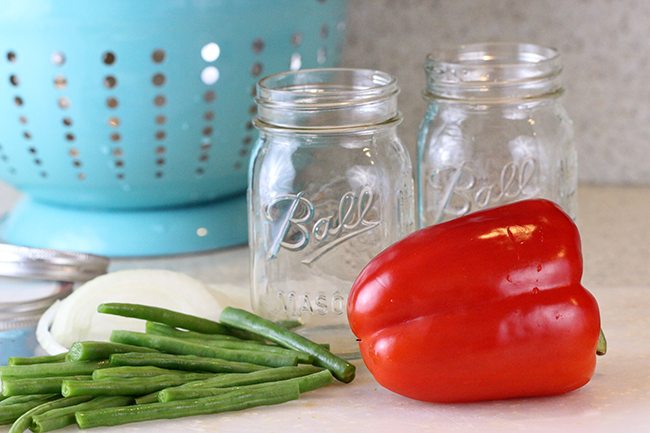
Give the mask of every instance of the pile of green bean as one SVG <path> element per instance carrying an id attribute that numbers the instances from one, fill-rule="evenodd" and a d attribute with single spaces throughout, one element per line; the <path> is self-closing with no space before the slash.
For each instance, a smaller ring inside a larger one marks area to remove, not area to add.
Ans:
<path id="1" fill-rule="evenodd" d="M 27 428 L 36 433 L 51 431 L 76 423 L 80 428 L 117 425 L 141 421 L 234 411 L 257 406 L 277 404 L 297 399 L 300 394 L 331 384 L 335 378 L 344 383 L 352 381 L 355 374 L 354 366 L 331 353 L 326 346 L 315 343 L 289 330 L 286 326 L 269 321 L 246 311 L 229 307 L 224 310 L 217 322 L 160 308 L 135 304 L 108 303 L 98 306 L 98 312 L 146 320 L 146 333 L 114 330 L 109 342 L 86 341 L 74 343 L 66 354 L 26 358 L 11 357 L 7 366 L 0 367 L 2 394 L 0 398 L 0 425 L 12 423 L 9 433 L 23 433 Z"/>

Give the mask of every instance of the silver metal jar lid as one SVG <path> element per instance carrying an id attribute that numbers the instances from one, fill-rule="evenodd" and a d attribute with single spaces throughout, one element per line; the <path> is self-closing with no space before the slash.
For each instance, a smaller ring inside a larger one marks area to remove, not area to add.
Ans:
<path id="1" fill-rule="evenodd" d="M 87 254 L 4 244 L 0 244 L 0 331 L 23 328 L 34 326 L 45 310 L 56 301 L 71 293 L 74 283 L 87 281 L 106 272 L 109 264 L 109 258 Z"/>
<path id="2" fill-rule="evenodd" d="M 47 249 L 35 248 L 5 244 L 0 244 L 0 276 L 52 281 L 71 282 L 84 282 L 102 274 L 106 273 L 109 263 L 109 259 L 105 257 L 87 254 Z"/>
<path id="3" fill-rule="evenodd" d="M 0 332 L 15 329 L 25 328 L 35 326 L 41 316 L 56 300 L 64 298 L 72 292 L 73 283 L 69 282 L 39 281 L 4 277 L 0 277 Z"/>

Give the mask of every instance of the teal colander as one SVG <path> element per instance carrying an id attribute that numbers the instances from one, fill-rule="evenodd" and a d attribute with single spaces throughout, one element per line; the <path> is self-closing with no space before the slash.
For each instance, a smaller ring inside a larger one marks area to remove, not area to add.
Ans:
<path id="1" fill-rule="evenodd" d="M 248 157 L 256 136 L 251 121 L 256 109 L 253 100 L 254 85 L 261 76 L 289 69 L 337 65 L 343 37 L 346 0 L 4 0 L 0 14 L 0 178 L 25 193 L 23 199 L 1 222 L 0 235 L 3 241 L 21 245 L 80 251 L 113 256 L 141 256 L 193 252 L 244 243 L 247 233 L 245 194 Z"/>

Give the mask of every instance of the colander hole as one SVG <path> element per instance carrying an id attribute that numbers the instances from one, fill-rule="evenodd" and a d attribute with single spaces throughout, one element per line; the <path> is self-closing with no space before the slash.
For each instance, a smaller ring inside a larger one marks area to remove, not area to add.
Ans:
<path id="1" fill-rule="evenodd" d="M 157 178 L 161 178 L 163 177 L 163 173 L 162 171 L 158 171 L 155 173 L 155 177 Z"/>
<path id="2" fill-rule="evenodd" d="M 26 116 L 21 115 L 19 118 L 19 122 L 22 124 L 27 124 L 28 122 L 28 120 Z"/>
<path id="3" fill-rule="evenodd" d="M 256 62 L 252 65 L 251 70 L 251 74 L 255 77 L 259 77 L 263 70 L 263 66 L 262 63 L 258 62 Z"/>
<path id="4" fill-rule="evenodd" d="M 119 126 L 120 124 L 120 119 L 117 117 L 110 117 L 108 120 L 108 122 L 109 126 L 115 128 Z"/>
<path id="5" fill-rule="evenodd" d="M 157 115 L 155 119 L 156 124 L 162 125 L 166 123 L 166 116 L 162 115 Z"/>
<path id="6" fill-rule="evenodd" d="M 109 75 L 104 78 L 104 85 L 105 87 L 110 89 L 114 88 L 117 84 L 117 80 L 113 75 Z"/>
<path id="7" fill-rule="evenodd" d="M 257 88 L 255 84 L 251 86 L 251 90 L 250 93 L 252 97 L 255 97 L 257 94 Z"/>
<path id="8" fill-rule="evenodd" d="M 202 151 L 208 151 L 212 146 L 212 144 L 210 143 L 202 143 L 201 146 L 200 145 Z"/>
<path id="9" fill-rule="evenodd" d="M 108 51 L 102 54 L 102 60 L 105 65 L 113 65 L 116 61 L 116 56 L 112 51 Z"/>
<path id="10" fill-rule="evenodd" d="M 233 168 L 236 170 L 240 170 L 242 167 L 242 163 L 238 161 L 233 165 Z"/>
<path id="11" fill-rule="evenodd" d="M 166 147 L 164 146 L 157 146 L 155 150 L 157 154 L 161 155 L 166 153 Z"/>
<path id="12" fill-rule="evenodd" d="M 215 92 L 210 90 L 205 92 L 203 97 L 204 97 L 205 102 L 213 102 L 216 98 L 216 94 Z"/>
<path id="13" fill-rule="evenodd" d="M 67 133 L 65 136 L 65 138 L 66 140 L 71 142 L 75 140 L 75 135 L 71 133 Z"/>
<path id="14" fill-rule="evenodd" d="M 320 33 L 321 38 L 326 39 L 329 35 L 329 27 L 326 23 L 321 26 Z"/>
<path id="15" fill-rule="evenodd" d="M 208 126 L 209 127 L 205 127 L 202 131 L 202 134 L 205 136 L 211 136 L 213 132 L 213 128 Z"/>
<path id="16" fill-rule="evenodd" d="M 204 162 L 208 160 L 209 158 L 210 157 L 206 154 L 201 154 L 199 158 L 199 161 Z"/>
<path id="17" fill-rule="evenodd" d="M 65 88 L 67 84 L 67 80 L 65 77 L 61 76 L 56 76 L 54 79 L 54 86 L 59 89 Z"/>
<path id="18" fill-rule="evenodd" d="M 219 71 L 216 67 L 212 66 L 208 66 L 201 71 L 201 79 L 204 84 L 209 85 L 215 84 L 219 78 Z"/>
<path id="19" fill-rule="evenodd" d="M 213 62 L 217 60 L 220 55 L 220 46 L 214 42 L 210 42 L 203 46 L 201 50 L 201 56 L 204 61 L 209 62 Z"/>
<path id="20" fill-rule="evenodd" d="M 161 166 L 165 164 L 165 160 L 164 158 L 160 158 L 156 160 L 156 164 L 159 166 Z"/>
<path id="21" fill-rule="evenodd" d="M 30 132 L 26 131 L 23 132 L 23 136 L 26 140 L 30 140 L 32 137 Z"/>
<path id="22" fill-rule="evenodd" d="M 62 109 L 66 109 L 70 107 L 70 103 L 69 99 L 65 97 L 62 97 L 58 99 L 58 106 Z"/>
<path id="23" fill-rule="evenodd" d="M 152 81 L 155 86 L 162 86 L 165 82 L 165 75 L 161 73 L 157 73 L 153 75 L 152 80 Z"/>
<path id="24" fill-rule="evenodd" d="M 71 118 L 67 117 L 66 117 L 62 119 L 62 123 L 66 126 L 68 127 L 72 126 L 73 122 Z"/>
<path id="25" fill-rule="evenodd" d="M 12 74 L 11 76 L 10 74 L 9 80 L 10 84 L 15 87 L 19 85 L 19 81 L 18 77 L 14 74 Z"/>
<path id="26" fill-rule="evenodd" d="M 291 55 L 289 67 L 291 71 L 295 71 L 300 69 L 302 65 L 302 57 L 300 53 L 294 53 Z"/>
<path id="27" fill-rule="evenodd" d="M 118 147 L 116 147 L 112 150 L 113 156 L 118 157 L 122 156 L 123 155 L 123 151 L 122 148 Z"/>
<path id="28" fill-rule="evenodd" d="M 155 138 L 160 141 L 165 139 L 166 137 L 166 133 L 163 131 L 157 131 L 155 134 Z"/>
<path id="29" fill-rule="evenodd" d="M 29 147 L 28 150 L 29 153 L 31 154 L 35 154 L 37 153 L 37 149 L 33 147 Z"/>
<path id="30" fill-rule="evenodd" d="M 253 130 L 254 128 L 253 122 L 251 121 L 247 121 L 245 125 L 245 129 L 248 130 Z"/>
<path id="31" fill-rule="evenodd" d="M 325 47 L 320 47 L 317 51 L 317 62 L 318 64 L 322 64 L 326 62 L 327 58 L 327 52 Z"/>
<path id="32" fill-rule="evenodd" d="M 39 174 L 41 177 L 46 178 L 48 175 L 46 171 L 41 171 Z"/>
<path id="33" fill-rule="evenodd" d="M 154 63 L 158 63 L 158 64 L 163 62 L 165 58 L 165 54 L 164 50 L 160 49 L 157 49 L 152 52 L 152 59 Z"/>
<path id="34" fill-rule="evenodd" d="M 124 162 L 125 161 L 117 159 L 119 160 L 115 160 L 115 162 L 114 162 L 116 167 L 120 168 L 124 166 Z"/>
<path id="35" fill-rule="evenodd" d="M 34 164 L 36 165 L 40 165 L 42 164 L 42 160 L 38 159 L 40 158 L 35 158 L 33 161 Z"/>
<path id="36" fill-rule="evenodd" d="M 251 144 L 253 140 L 253 137 L 248 135 L 242 139 L 242 144 L 247 146 Z"/>
<path id="37" fill-rule="evenodd" d="M 206 111 L 204 114 L 204 120 L 209 121 L 213 120 L 214 118 L 214 112 L 210 111 Z"/>
<path id="38" fill-rule="evenodd" d="M 239 153 L 240 155 L 240 156 L 244 157 L 246 156 L 248 152 L 247 149 L 241 149 Z"/>
<path id="39" fill-rule="evenodd" d="M 164 95 L 157 95 L 154 99 L 154 104 L 157 106 L 164 106 L 166 102 L 166 99 Z"/>
<path id="40" fill-rule="evenodd" d="M 248 109 L 249 114 L 254 115 L 257 113 L 257 106 L 254 104 L 253 104 L 249 106 L 249 111 Z"/>
<path id="41" fill-rule="evenodd" d="M 263 50 L 265 45 L 263 39 L 259 38 L 257 38 L 253 41 L 252 45 L 252 49 L 254 53 L 261 53 Z"/>
<path id="42" fill-rule="evenodd" d="M 118 105 L 118 100 L 114 97 L 109 97 L 106 102 L 107 106 L 112 109 L 117 107 Z"/>
<path id="43" fill-rule="evenodd" d="M 116 176 L 117 179 L 122 180 L 123 180 L 125 176 L 124 177 L 124 173 L 117 173 Z"/>
<path id="44" fill-rule="evenodd" d="M 71 157 L 75 157 L 79 155 L 79 150 L 77 148 L 73 147 L 69 149 L 69 152 L 68 152 Z"/>
<path id="45" fill-rule="evenodd" d="M 65 64 L 66 59 L 64 53 L 59 51 L 56 51 L 52 53 L 51 57 L 51 61 L 54 65 L 59 66 L 63 66 L 61 65 Z"/>
<path id="46" fill-rule="evenodd" d="M 297 47 L 301 45 L 303 38 L 303 37 L 302 33 L 298 32 L 294 33 L 293 33 L 291 37 L 291 43 L 295 46 Z"/>
<path id="47" fill-rule="evenodd" d="M 112 133 L 110 136 L 111 141 L 116 142 L 120 141 L 121 139 L 121 135 L 118 133 Z"/>
<path id="48" fill-rule="evenodd" d="M 23 99 L 19 96 L 16 96 L 14 99 L 15 104 L 18 106 L 22 106 L 24 103 Z"/>
<path id="49" fill-rule="evenodd" d="M 7 61 L 9 61 L 11 63 L 15 63 L 16 61 L 16 53 L 13 51 L 8 51 L 6 55 Z"/>
<path id="50" fill-rule="evenodd" d="M 81 181 L 85 180 L 86 179 L 86 175 L 83 173 L 78 173 L 77 176 L 77 178 Z"/>
<path id="51" fill-rule="evenodd" d="M 73 159 L 73 166 L 78 168 L 82 166 L 82 162 L 79 160 L 75 159 L 74 161 Z"/>
<path id="52" fill-rule="evenodd" d="M 198 176 L 202 176 L 205 172 L 205 170 L 204 169 L 199 167 L 195 171 Z"/>

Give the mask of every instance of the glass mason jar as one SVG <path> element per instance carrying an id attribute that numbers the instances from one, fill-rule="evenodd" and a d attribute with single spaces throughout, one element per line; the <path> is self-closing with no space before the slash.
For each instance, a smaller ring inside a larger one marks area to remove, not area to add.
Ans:
<path id="1" fill-rule="evenodd" d="M 438 50 L 428 56 L 426 64 L 427 86 L 425 95 L 429 105 L 421 125 L 418 141 L 418 219 L 421 227 L 439 223 L 479 210 L 529 198 L 542 197 L 556 202 L 574 219 L 576 214 L 577 160 L 573 139 L 572 123 L 560 101 L 563 90 L 560 78 L 562 68 L 558 52 L 551 48 L 528 44 L 506 43 L 483 43 Z"/>
<path id="2" fill-rule="evenodd" d="M 303 326 L 300 332 L 318 341 L 330 343 L 334 351 L 343 355 L 358 352 L 356 341 L 347 324 L 346 306 L 348 293 L 355 278 L 372 257 L 413 230 L 413 185 L 410 160 L 396 133 L 401 117 L 397 109 L 398 84 L 392 76 L 379 71 L 350 69 L 316 69 L 282 73 L 267 77 L 258 83 L 256 100 L 258 108 L 255 124 L 260 133 L 251 161 L 248 192 L 251 263 L 252 305 L 256 312 L 272 320 L 298 320 Z"/>

